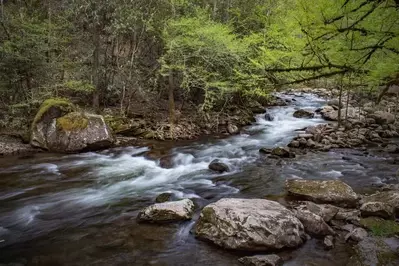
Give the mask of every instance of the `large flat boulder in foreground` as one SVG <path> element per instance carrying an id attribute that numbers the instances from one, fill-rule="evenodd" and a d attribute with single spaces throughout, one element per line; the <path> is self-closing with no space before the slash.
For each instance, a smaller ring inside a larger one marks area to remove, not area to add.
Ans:
<path id="1" fill-rule="evenodd" d="M 277 202 L 261 199 L 239 199 L 227 198 L 220 200 L 205 207 L 202 211 L 199 220 L 196 225 L 195 233 L 198 238 L 210 241 L 224 248 L 239 250 L 262 251 L 296 247 L 302 244 L 305 238 L 304 228 L 301 222 L 294 216 L 292 212 Z"/>
<path id="2" fill-rule="evenodd" d="M 327 180 L 323 181 L 317 180 L 311 180 L 296 179 L 292 180 L 286 180 L 286 188 L 288 195 L 293 196 L 299 199 L 312 201 L 316 203 L 328 203 L 339 206 L 346 207 L 353 207 L 357 205 L 358 199 L 357 195 L 350 186 L 343 182 L 338 180 Z"/>

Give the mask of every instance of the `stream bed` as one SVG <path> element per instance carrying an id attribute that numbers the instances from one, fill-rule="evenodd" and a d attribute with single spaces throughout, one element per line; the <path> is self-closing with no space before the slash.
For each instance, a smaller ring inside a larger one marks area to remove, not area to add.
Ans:
<path id="1" fill-rule="evenodd" d="M 285 145 L 299 133 L 295 130 L 326 122 L 320 117 L 309 119 L 293 118 L 293 112 L 299 108 L 316 109 L 324 104 L 324 100 L 310 94 L 281 95 L 294 101 L 289 106 L 277 107 L 267 110 L 275 119 L 267 122 L 262 114 L 256 116 L 256 123 L 243 129 L 240 134 L 223 139 L 211 139 L 192 142 L 174 142 L 159 148 L 165 149 L 174 156 L 174 167 L 170 169 L 161 168 L 158 161 L 149 160 L 143 155 L 149 149 L 145 147 L 128 147 L 74 155 L 38 154 L 33 156 L 0 158 L 0 263 L 15 265 L 240 265 L 237 260 L 244 253 L 227 251 L 196 239 L 190 232 L 199 214 L 198 210 L 193 221 L 163 225 L 138 224 L 135 219 L 140 209 L 154 203 L 155 197 L 164 192 L 173 193 L 175 198 L 192 198 L 200 208 L 223 197 L 264 198 L 277 198 L 284 193 L 284 181 L 288 178 L 321 179 L 339 179 L 349 184 L 359 193 L 385 183 L 397 182 L 397 159 L 372 149 L 366 151 L 343 149 L 326 152 L 310 152 L 292 159 L 280 160 L 270 159 L 259 153 L 259 149 Z M 292 251 L 284 251 L 287 261 L 285 265 L 345 265 L 351 253 L 347 246 L 338 246 L 331 251 L 324 251 L 318 240 L 312 239 L 299 249 Z M 209 163 L 216 158 L 229 165 L 231 171 L 223 174 L 217 174 L 208 170 Z"/>

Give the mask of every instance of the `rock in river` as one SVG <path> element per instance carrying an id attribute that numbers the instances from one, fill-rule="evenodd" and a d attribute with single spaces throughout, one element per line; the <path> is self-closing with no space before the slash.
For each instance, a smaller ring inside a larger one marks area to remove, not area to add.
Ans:
<path id="1" fill-rule="evenodd" d="M 287 147 L 275 147 L 277 148 L 273 148 L 271 152 L 272 155 L 284 158 L 294 158 L 295 156 L 295 154 L 291 152 L 289 148 Z"/>
<path id="2" fill-rule="evenodd" d="M 215 159 L 209 164 L 208 168 L 213 171 L 220 172 L 218 173 L 228 172 L 229 170 L 229 168 L 227 164 L 223 163 L 217 159 Z"/>
<path id="3" fill-rule="evenodd" d="M 278 255 L 274 254 L 269 254 L 271 255 L 261 255 L 249 256 L 241 258 L 239 260 L 243 265 L 248 266 L 278 266 L 283 265 L 283 261 Z"/>
<path id="4" fill-rule="evenodd" d="M 314 117 L 314 113 L 311 111 L 306 110 L 302 109 L 295 111 L 293 115 L 294 117 L 299 118 L 309 118 L 309 119 Z"/>
<path id="5" fill-rule="evenodd" d="M 286 180 L 286 189 L 289 195 L 300 199 L 312 201 L 316 203 L 331 203 L 331 204 L 344 207 L 355 206 L 357 205 L 358 199 L 357 195 L 350 186 L 338 180 L 329 180 L 325 181 L 311 180 L 296 179 L 292 180 Z"/>
<path id="6" fill-rule="evenodd" d="M 199 220 L 196 225 L 195 233 L 198 238 L 208 240 L 222 247 L 230 249 L 256 251 L 281 249 L 286 247 L 289 248 L 297 247 L 303 243 L 305 236 L 303 225 L 287 208 L 276 202 L 263 199 L 246 199 L 226 198 L 220 200 L 205 207 L 202 211 Z"/>
<path id="7" fill-rule="evenodd" d="M 31 139 L 31 146 L 38 147 L 49 151 L 58 152 L 77 152 L 85 150 L 94 150 L 107 148 L 111 146 L 115 140 L 103 117 L 99 115 L 78 112 L 74 112 L 73 105 L 63 100 L 49 99 L 44 102 L 40 108 L 32 124 Z"/>
<path id="8" fill-rule="evenodd" d="M 301 221 L 304 226 L 306 232 L 311 235 L 314 236 L 318 237 L 322 236 L 333 235 L 335 234 L 334 230 L 323 220 L 323 218 L 307 210 L 303 210 L 299 209 L 294 211 L 295 214 L 297 218 Z"/>
<path id="9" fill-rule="evenodd" d="M 393 190 L 391 191 L 385 191 L 381 192 L 365 197 L 362 199 L 362 203 L 373 202 L 379 202 L 390 205 L 394 208 L 396 216 L 399 216 L 399 191 Z"/>
<path id="10" fill-rule="evenodd" d="M 189 220 L 191 219 L 194 211 L 195 205 L 190 199 L 184 199 L 179 201 L 167 202 L 154 204 L 143 209 L 139 213 L 137 217 L 139 222 L 145 222 L 158 223 L 178 221 Z"/>

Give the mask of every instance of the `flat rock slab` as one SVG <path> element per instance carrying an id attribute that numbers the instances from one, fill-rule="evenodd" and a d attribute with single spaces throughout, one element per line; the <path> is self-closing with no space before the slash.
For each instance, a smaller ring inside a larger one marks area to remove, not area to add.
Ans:
<path id="1" fill-rule="evenodd" d="M 325 181 L 311 180 L 296 179 L 294 180 L 286 180 L 286 189 L 289 195 L 295 197 L 299 199 L 312 201 L 316 203 L 328 203 L 339 206 L 344 207 L 353 207 L 357 205 L 358 199 L 357 194 L 353 191 L 351 187 L 345 183 L 338 180 L 329 180 Z"/>
<path id="2" fill-rule="evenodd" d="M 191 220 L 195 207 L 194 203 L 188 199 L 182 199 L 184 200 L 168 202 L 154 204 L 143 209 L 139 213 L 137 217 L 139 222 L 145 222 L 158 223 L 178 221 Z"/>
<path id="3" fill-rule="evenodd" d="M 248 266 L 278 266 L 283 265 L 283 261 L 278 255 L 274 254 L 269 254 L 271 255 L 261 255 L 249 256 L 241 258 L 239 260 L 243 265 Z"/>
<path id="4" fill-rule="evenodd" d="M 304 228 L 301 222 L 294 216 L 292 212 L 277 202 L 263 199 L 239 199 L 228 198 L 220 200 L 205 207 L 202 211 L 195 228 L 195 233 L 198 238 L 210 241 L 224 248 L 238 250 L 261 251 L 273 250 L 285 248 L 293 248 L 302 244 L 305 238 Z"/>

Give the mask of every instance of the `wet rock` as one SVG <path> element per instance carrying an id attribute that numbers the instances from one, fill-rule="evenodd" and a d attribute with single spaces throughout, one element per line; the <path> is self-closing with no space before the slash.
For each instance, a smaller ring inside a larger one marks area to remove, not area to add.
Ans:
<path id="1" fill-rule="evenodd" d="M 394 217 L 394 208 L 388 204 L 383 202 L 370 202 L 372 201 L 364 203 L 360 208 L 361 214 L 364 217 L 374 216 L 381 217 L 385 219 L 390 219 Z"/>
<path id="2" fill-rule="evenodd" d="M 391 191 L 384 191 L 368 196 L 367 196 L 362 199 L 362 203 L 373 202 L 381 202 L 389 205 L 393 207 L 395 211 L 395 215 L 399 217 L 399 191 L 393 190 Z"/>
<path id="3" fill-rule="evenodd" d="M 313 148 L 317 145 L 316 144 L 312 139 L 308 139 L 307 141 L 307 145 L 306 143 L 307 147 L 312 148 Z"/>
<path id="4" fill-rule="evenodd" d="M 330 107 L 324 109 L 320 112 L 322 116 L 325 120 L 332 121 L 338 121 L 338 110 L 336 110 L 333 108 L 331 109 Z M 357 108 L 351 107 L 341 109 L 341 118 L 345 118 L 347 113 L 349 119 L 358 118 L 359 116 L 359 111 Z"/>
<path id="5" fill-rule="evenodd" d="M 369 117 L 375 119 L 376 123 L 380 125 L 387 124 L 391 124 L 395 122 L 395 117 L 392 113 L 380 111 L 377 111 L 370 115 L 369 116 Z"/>
<path id="6" fill-rule="evenodd" d="M 194 208 L 195 208 L 194 204 L 191 200 L 187 199 L 182 199 L 184 200 L 170 202 L 158 203 L 152 205 L 145 208 L 140 211 L 137 217 L 138 221 L 141 222 L 159 223 L 168 222 L 178 221 L 189 220 L 191 219 L 194 212 Z"/>
<path id="7" fill-rule="evenodd" d="M 360 218 L 360 212 L 359 210 L 351 209 L 339 209 L 338 213 L 335 215 L 334 219 L 337 220 L 341 220 L 355 224 L 359 224 Z"/>
<path id="8" fill-rule="evenodd" d="M 158 195 L 155 200 L 156 203 L 162 203 L 170 201 L 171 197 L 172 199 L 173 194 L 171 193 L 163 193 L 159 195 Z"/>
<path id="9" fill-rule="evenodd" d="M 272 150 L 273 149 L 267 148 L 261 148 L 259 151 L 260 153 L 265 154 L 271 154 Z"/>
<path id="10" fill-rule="evenodd" d="M 329 250 L 334 248 L 334 237 L 332 235 L 328 235 L 327 237 L 326 235 L 323 241 L 323 245 L 324 249 Z"/>
<path id="11" fill-rule="evenodd" d="M 271 154 L 279 157 L 286 158 L 292 158 L 296 156 L 290 151 L 291 150 L 287 147 L 277 147 L 273 149 L 272 148 Z"/>
<path id="12" fill-rule="evenodd" d="M 295 216 L 301 221 L 304 227 L 306 232 L 312 236 L 320 237 L 323 236 L 335 234 L 334 230 L 323 220 L 323 218 L 307 210 L 304 210 L 298 209 L 294 211 Z"/>
<path id="13" fill-rule="evenodd" d="M 387 145 L 384 149 L 385 152 L 392 153 L 399 153 L 399 147 L 397 145 L 393 144 L 388 144 L 390 145 Z"/>
<path id="14" fill-rule="evenodd" d="M 305 147 L 306 147 L 307 143 L 307 140 L 305 138 L 301 138 L 297 141 L 299 141 L 300 146 Z"/>
<path id="15" fill-rule="evenodd" d="M 198 238 L 208 240 L 219 246 L 229 249 L 257 251 L 263 251 L 297 247 L 303 243 L 305 235 L 303 225 L 293 214 L 293 213 L 277 202 L 261 199 L 245 199 L 228 198 L 220 200 L 205 207 L 202 211 L 195 228 L 195 233 Z"/>
<path id="16" fill-rule="evenodd" d="M 343 107 L 343 103 L 341 103 L 343 102 L 339 103 L 339 99 L 334 99 L 330 100 L 326 103 L 330 106 L 336 106 L 341 108 Z"/>
<path id="17" fill-rule="evenodd" d="M 173 158 L 173 156 L 171 155 L 167 155 L 160 158 L 160 167 L 167 169 L 170 169 L 174 167 Z"/>
<path id="18" fill-rule="evenodd" d="M 367 237 L 361 241 L 354 247 L 355 251 L 355 255 L 351 257 L 347 265 L 348 266 L 374 266 L 379 265 L 390 266 L 399 265 L 399 255 L 394 248 L 387 244 L 388 239 Z"/>
<path id="19" fill-rule="evenodd" d="M 308 210 L 313 213 L 317 215 L 322 217 L 325 222 L 328 222 L 332 220 L 338 212 L 339 210 L 339 208 L 332 205 L 324 204 L 316 204 L 312 202 L 308 201 L 304 204 L 306 204 L 307 211 Z"/>
<path id="20" fill-rule="evenodd" d="M 274 119 L 272 115 L 268 113 L 266 113 L 264 117 L 266 121 L 273 121 Z"/>
<path id="21" fill-rule="evenodd" d="M 288 147 L 297 148 L 301 147 L 300 146 L 300 145 L 299 141 L 293 140 L 288 144 Z"/>
<path id="22" fill-rule="evenodd" d="M 299 138 L 309 139 L 313 138 L 313 134 L 305 133 L 303 134 L 299 134 L 298 137 Z"/>
<path id="23" fill-rule="evenodd" d="M 348 241 L 350 239 L 356 242 L 362 241 L 364 239 L 368 236 L 368 234 L 366 230 L 360 227 L 359 227 L 357 228 L 356 228 L 345 236 L 345 241 Z"/>
<path id="24" fill-rule="evenodd" d="M 229 170 L 229 168 L 227 164 L 223 163 L 216 159 L 211 162 L 208 167 L 210 170 L 215 171 L 221 173 L 230 171 Z"/>
<path id="25" fill-rule="evenodd" d="M 227 130 L 229 134 L 233 135 L 239 133 L 239 129 L 236 125 L 232 124 L 230 124 L 227 126 Z"/>
<path id="26" fill-rule="evenodd" d="M 286 180 L 286 189 L 289 195 L 293 196 L 300 199 L 312 201 L 316 203 L 330 203 L 339 206 L 356 206 L 358 201 L 357 195 L 350 186 L 338 180 L 330 180 L 324 181 L 312 180 L 295 179 L 291 180 Z"/>
<path id="27" fill-rule="evenodd" d="M 314 118 L 314 113 L 311 111 L 306 110 L 302 109 L 295 111 L 293 115 L 294 117 L 299 118 Z"/>
<path id="28" fill-rule="evenodd" d="M 250 266 L 278 266 L 283 265 L 283 261 L 278 255 L 274 254 L 269 254 L 271 255 L 263 255 L 249 256 L 241 258 L 239 260 L 243 265 Z"/>

